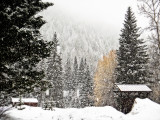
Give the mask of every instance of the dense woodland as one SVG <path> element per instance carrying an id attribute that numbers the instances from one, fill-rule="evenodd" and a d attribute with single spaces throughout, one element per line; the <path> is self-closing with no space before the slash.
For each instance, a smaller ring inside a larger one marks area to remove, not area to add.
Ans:
<path id="1" fill-rule="evenodd" d="M 69 55 L 65 59 L 63 64 L 62 59 L 63 52 L 60 50 L 59 39 L 61 36 L 57 37 L 56 30 L 52 35 L 52 40 L 48 42 L 41 36 L 40 29 L 45 23 L 41 16 L 36 14 L 54 4 L 50 3 L 45 3 L 40 0 L 33 1 L 31 0 L 18 0 L 18 1 L 3 0 L 0 4 L 0 28 L 2 28 L 0 34 L 0 106 L 9 105 L 11 97 L 36 97 L 39 101 L 39 106 L 43 106 L 43 104 L 53 100 L 56 107 L 63 108 L 69 108 L 73 107 L 78 108 L 82 108 L 88 106 L 103 106 L 107 105 L 116 106 L 119 104 L 113 92 L 114 84 L 147 84 L 153 91 L 149 98 L 160 104 L 160 60 L 159 62 L 160 54 L 160 0 L 139 0 L 139 11 L 149 19 L 150 23 L 146 30 L 150 31 L 148 39 L 153 42 L 147 46 L 145 42 L 141 37 L 140 29 L 137 25 L 136 16 L 130 7 L 126 8 L 127 11 L 125 15 L 123 27 L 119 39 L 119 49 L 110 51 L 97 61 L 97 65 L 95 70 L 91 69 L 92 63 L 90 63 L 86 56 L 74 56 L 73 60 Z M 47 90 L 49 94 L 45 94 Z"/>

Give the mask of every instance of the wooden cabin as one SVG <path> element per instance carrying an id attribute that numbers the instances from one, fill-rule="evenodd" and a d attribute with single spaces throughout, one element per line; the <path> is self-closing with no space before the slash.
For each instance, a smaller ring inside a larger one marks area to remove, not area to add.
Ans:
<path id="1" fill-rule="evenodd" d="M 38 100 L 35 98 L 22 98 L 22 102 L 24 106 L 25 105 L 37 107 L 38 105 Z M 20 99 L 18 98 L 11 98 L 12 106 L 15 106 L 19 104 L 20 103 Z"/>
<path id="2" fill-rule="evenodd" d="M 115 85 L 114 93 L 116 94 L 119 106 L 118 107 L 118 108 L 121 112 L 126 113 L 130 112 L 130 111 L 132 108 L 135 98 L 146 98 L 148 97 L 150 92 L 152 92 L 152 91 L 147 85 L 141 84 L 117 84 L 119 85 Z"/>

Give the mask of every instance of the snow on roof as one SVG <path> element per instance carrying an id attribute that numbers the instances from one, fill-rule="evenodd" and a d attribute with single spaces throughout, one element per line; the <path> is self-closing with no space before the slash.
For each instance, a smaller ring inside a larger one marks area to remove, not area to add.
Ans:
<path id="1" fill-rule="evenodd" d="M 69 91 L 65 90 L 63 92 L 63 97 L 67 97 L 69 95 Z"/>
<path id="2" fill-rule="evenodd" d="M 118 87 L 120 91 L 152 91 L 148 86 L 144 85 L 140 85 L 132 84 L 133 85 L 129 84 L 126 84 L 122 85 L 117 85 L 117 87 Z"/>
<path id="3" fill-rule="evenodd" d="M 22 102 L 31 103 L 38 103 L 38 100 L 35 98 L 22 98 Z M 19 102 L 19 98 L 11 98 L 13 103 L 18 102 Z"/>
<path id="4" fill-rule="evenodd" d="M 49 96 L 49 89 L 47 89 L 45 93 L 46 93 L 47 96 Z"/>

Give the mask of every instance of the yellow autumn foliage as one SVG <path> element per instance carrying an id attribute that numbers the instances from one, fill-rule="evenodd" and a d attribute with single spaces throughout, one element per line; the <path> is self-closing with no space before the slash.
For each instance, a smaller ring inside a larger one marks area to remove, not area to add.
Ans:
<path id="1" fill-rule="evenodd" d="M 94 77 L 94 88 L 95 102 L 95 106 L 100 106 L 109 105 L 109 104 L 111 97 L 111 91 L 113 87 L 114 79 L 114 73 L 116 65 L 116 52 L 115 50 L 111 50 L 107 56 L 103 56 L 103 57 L 100 61 L 99 59 L 97 67 Z"/>

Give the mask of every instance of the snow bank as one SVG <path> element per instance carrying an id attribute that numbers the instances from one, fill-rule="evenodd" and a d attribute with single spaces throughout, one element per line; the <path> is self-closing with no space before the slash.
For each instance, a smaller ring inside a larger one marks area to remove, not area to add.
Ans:
<path id="1" fill-rule="evenodd" d="M 115 109 L 111 107 L 107 106 L 108 107 L 89 107 L 81 109 L 72 108 L 68 109 L 61 109 L 55 108 L 54 111 L 46 110 L 44 110 L 38 107 L 34 107 L 24 106 L 27 108 L 23 110 L 18 110 L 14 108 L 14 109 L 11 110 L 6 112 L 6 116 L 7 115 L 5 119 L 10 120 L 124 120 L 121 118 L 125 115 L 123 113 L 119 112 Z"/>
<path id="2" fill-rule="evenodd" d="M 154 102 L 153 102 L 150 100 L 146 98 L 147 99 L 141 99 L 137 98 L 134 103 L 133 107 L 130 113 L 126 115 L 126 117 L 127 119 L 125 120 L 160 120 L 160 105 Z"/>
<path id="3" fill-rule="evenodd" d="M 112 107 L 108 106 L 104 107 L 89 107 L 81 109 L 72 108 L 64 109 L 55 108 L 54 111 L 46 110 L 44 110 L 39 107 L 35 107 L 25 106 L 27 108 L 23 110 L 18 110 L 14 108 L 11 110 L 6 112 L 6 118 L 1 120 L 160 120 L 160 105 L 155 103 L 148 99 L 138 99 L 138 97 L 135 101 L 132 111 L 128 114 L 126 115 L 118 111 Z"/>

